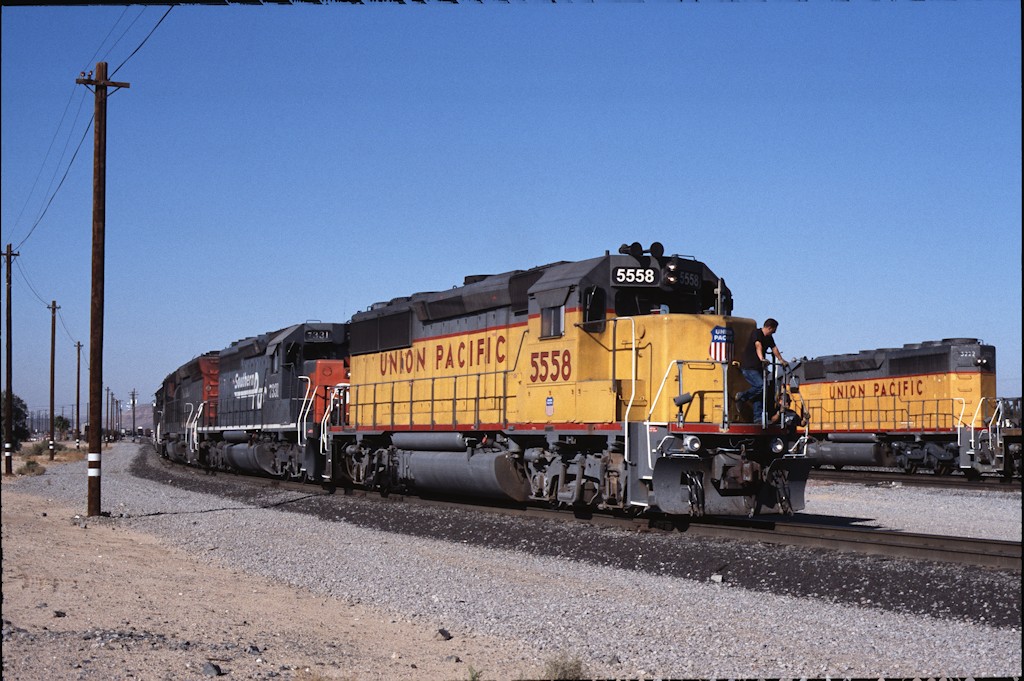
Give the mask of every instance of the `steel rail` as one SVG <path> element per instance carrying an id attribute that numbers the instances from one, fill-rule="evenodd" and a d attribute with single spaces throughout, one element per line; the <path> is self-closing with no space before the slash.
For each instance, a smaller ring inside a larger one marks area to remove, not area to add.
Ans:
<path id="1" fill-rule="evenodd" d="M 706 522 L 702 519 L 701 523 L 691 523 L 688 531 L 697 534 L 850 552 L 997 568 L 1003 570 L 1022 571 L 1022 542 L 922 534 L 878 529 L 833 526 L 780 520 L 736 522 L 725 519 Z"/>
<path id="2" fill-rule="evenodd" d="M 1000 476 L 986 476 L 979 479 L 971 480 L 962 475 L 941 476 L 931 473 L 920 473 L 909 474 L 898 471 L 888 471 L 868 470 L 845 467 L 841 470 L 827 469 L 813 469 L 808 478 L 812 481 L 834 482 L 848 484 L 882 485 L 953 488 L 967 490 L 994 491 L 1022 491 L 1021 478 L 1008 479 Z"/>

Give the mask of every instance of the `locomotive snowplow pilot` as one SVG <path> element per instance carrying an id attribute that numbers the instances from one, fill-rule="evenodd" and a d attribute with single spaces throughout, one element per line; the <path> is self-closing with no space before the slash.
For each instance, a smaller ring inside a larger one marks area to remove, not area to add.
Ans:
<path id="1" fill-rule="evenodd" d="M 789 362 L 785 360 L 775 343 L 773 336 L 778 327 L 778 321 L 773 318 L 768 318 L 760 329 L 755 330 L 750 336 L 749 340 L 744 349 L 740 359 L 740 366 L 742 375 L 750 384 L 750 388 L 736 395 L 735 399 L 738 404 L 749 401 L 753 401 L 753 415 L 755 420 L 759 420 L 763 409 L 764 371 L 768 361 L 766 354 L 769 349 L 784 367 L 789 367 Z"/>

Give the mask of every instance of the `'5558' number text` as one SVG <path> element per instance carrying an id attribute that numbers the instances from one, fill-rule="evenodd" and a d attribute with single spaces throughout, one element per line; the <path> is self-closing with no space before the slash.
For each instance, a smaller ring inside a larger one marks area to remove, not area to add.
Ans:
<path id="1" fill-rule="evenodd" d="M 571 354 L 569 350 L 553 350 L 549 351 L 532 352 L 530 358 L 531 367 L 530 382 L 538 382 L 568 381 L 572 373 L 572 365 Z"/>

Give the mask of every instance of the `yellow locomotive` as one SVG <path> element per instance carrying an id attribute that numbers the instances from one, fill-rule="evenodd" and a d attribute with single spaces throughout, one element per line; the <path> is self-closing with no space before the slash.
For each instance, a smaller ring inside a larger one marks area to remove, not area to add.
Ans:
<path id="1" fill-rule="evenodd" d="M 335 388 L 319 437 L 325 482 L 431 495 L 454 494 L 627 512 L 647 511 L 681 515 L 744 514 L 800 511 L 809 466 L 793 430 L 740 421 L 727 396 L 747 386 L 731 360 L 756 326 L 754 320 L 732 316 L 732 296 L 724 282 L 699 260 L 666 253 L 658 242 L 646 249 L 635 243 L 599 257 L 498 274 L 467 277 L 461 287 L 394 299 L 353 316 L 349 324 L 350 381 Z"/>
<path id="2" fill-rule="evenodd" d="M 996 398 L 996 349 L 973 338 L 953 338 L 802 360 L 794 373 L 810 417 L 810 434 L 814 439 L 807 451 L 819 465 L 850 466 L 896 466 L 909 473 L 929 469 L 943 475 L 959 470 L 972 477 L 985 473 L 999 473 L 1009 478 L 1020 473 L 1020 401 Z"/>

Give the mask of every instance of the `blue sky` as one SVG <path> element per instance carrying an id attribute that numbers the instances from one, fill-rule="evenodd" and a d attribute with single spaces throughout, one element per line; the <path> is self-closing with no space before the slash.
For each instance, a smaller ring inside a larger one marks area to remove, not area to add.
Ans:
<path id="1" fill-rule="evenodd" d="M 166 7 L 2 8 L 2 242 L 20 250 L 14 277 L 14 390 L 35 410 L 49 405 L 50 299 L 58 303 L 56 410 L 75 403 L 75 341 L 89 342 L 93 95 L 74 79 L 103 59 L 129 87 L 110 96 L 108 116 L 105 384 L 124 400 L 134 388 L 147 401 L 166 374 L 192 357 L 243 337 L 309 319 L 340 322 L 376 301 L 460 284 L 464 276 L 592 257 L 625 243 L 661 241 L 668 252 L 697 256 L 729 283 L 739 316 L 780 319 L 778 344 L 787 357 L 813 356 L 953 337 L 977 337 L 997 346 L 1000 395 L 1021 395 L 1021 39 L 1019 2 L 760 3 L 399 6 L 175 7 L 136 55 L 128 57 L 166 12 Z M 83 411 L 89 377 L 83 368 Z"/>

